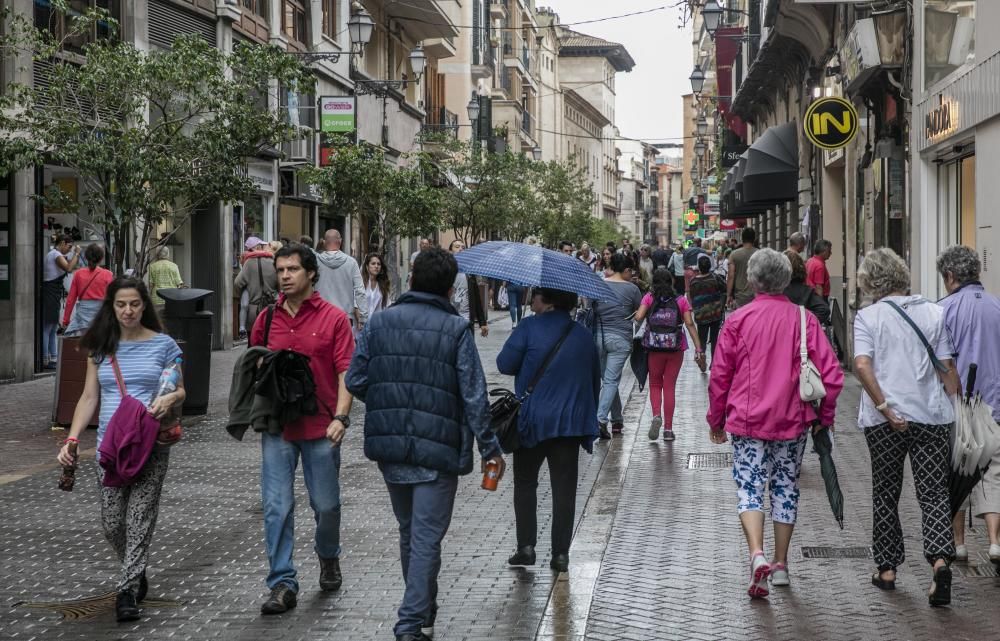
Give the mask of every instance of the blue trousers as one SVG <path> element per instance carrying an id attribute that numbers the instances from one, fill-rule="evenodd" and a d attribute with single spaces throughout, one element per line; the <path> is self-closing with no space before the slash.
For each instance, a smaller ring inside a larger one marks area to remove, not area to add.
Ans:
<path id="1" fill-rule="evenodd" d="M 523 297 L 525 293 L 525 289 L 517 285 L 507 284 L 507 290 L 510 316 L 514 324 L 518 323 L 521 319 L 523 315 Z"/>
<path id="2" fill-rule="evenodd" d="M 264 516 L 265 543 L 270 569 L 267 579 L 267 588 L 272 589 L 283 582 L 297 592 L 296 570 L 293 563 L 294 535 L 294 480 L 299 457 L 302 461 L 304 478 L 316 524 L 314 551 L 322 558 L 340 558 L 340 542 L 341 503 L 339 487 L 340 447 L 333 447 L 326 438 L 297 441 L 285 441 L 281 435 L 262 434 L 262 460 L 261 487 Z"/>
<path id="3" fill-rule="evenodd" d="M 604 335 L 599 331 L 596 338 L 602 373 L 602 385 L 598 405 L 597 419 L 601 423 L 607 423 L 610 415 L 611 422 L 623 422 L 623 408 L 619 390 L 619 386 L 624 368 L 629 359 L 632 348 L 632 341 L 628 338 L 611 334 Z"/>
<path id="4" fill-rule="evenodd" d="M 437 607 L 436 599 L 438 590 L 437 578 L 441 567 L 441 543 L 450 525 L 459 478 L 441 474 L 436 481 L 413 484 L 387 483 L 394 513 L 398 522 L 400 535 L 400 558 L 405 584 L 404 598 L 398 612 L 398 621 L 394 629 L 395 635 L 418 634 L 422 626 L 433 620 Z"/>

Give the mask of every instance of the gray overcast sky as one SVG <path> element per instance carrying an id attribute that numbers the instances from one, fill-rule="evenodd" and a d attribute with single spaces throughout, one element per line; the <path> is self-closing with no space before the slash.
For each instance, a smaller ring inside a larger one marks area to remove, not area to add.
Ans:
<path id="1" fill-rule="evenodd" d="M 690 24 L 679 30 L 681 8 L 671 8 L 653 13 L 570 27 L 581 32 L 625 45 L 637 64 L 632 72 L 617 74 L 616 123 L 624 136 L 647 140 L 674 137 L 682 137 L 682 95 L 690 92 L 689 76 L 692 68 Z M 620 0 L 614 3 L 603 0 L 537 0 L 538 6 L 549 6 L 558 14 L 561 23 L 577 22 L 649 9 L 673 3 L 662 0 Z"/>

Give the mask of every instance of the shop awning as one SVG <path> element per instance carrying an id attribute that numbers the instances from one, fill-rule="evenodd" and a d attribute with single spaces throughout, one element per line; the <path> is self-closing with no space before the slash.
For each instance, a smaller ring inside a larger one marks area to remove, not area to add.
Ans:
<path id="1" fill-rule="evenodd" d="M 769 128 L 746 152 L 746 161 L 741 181 L 739 171 L 736 179 L 742 183 L 742 199 L 744 203 L 752 203 L 756 205 L 768 205 L 797 200 L 799 168 L 797 134 L 798 136 L 798 124 L 795 121 Z"/>
<path id="2" fill-rule="evenodd" d="M 727 209 L 722 214 L 722 218 L 732 219 L 758 215 L 764 213 L 767 205 L 747 201 L 745 194 L 745 176 L 749 161 L 749 150 L 740 156 L 740 158 L 730 171 L 731 176 L 726 178 L 730 184 L 730 189 L 726 197 Z"/>

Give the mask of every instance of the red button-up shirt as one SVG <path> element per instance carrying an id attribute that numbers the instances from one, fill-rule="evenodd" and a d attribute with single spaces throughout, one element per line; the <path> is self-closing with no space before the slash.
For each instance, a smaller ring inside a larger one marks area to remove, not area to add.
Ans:
<path id="1" fill-rule="evenodd" d="M 316 388 L 319 410 L 316 415 L 303 417 L 283 427 L 283 439 L 291 441 L 324 438 L 337 406 L 339 375 L 348 369 L 353 355 L 355 343 L 348 317 L 343 311 L 323 300 L 315 291 L 312 296 L 304 301 L 293 318 L 284 308 L 285 295 L 279 296 L 272 322 L 267 348 L 274 351 L 286 349 L 308 356 Z M 262 345 L 267 314 L 265 309 L 255 321 L 251 336 L 251 345 Z"/>

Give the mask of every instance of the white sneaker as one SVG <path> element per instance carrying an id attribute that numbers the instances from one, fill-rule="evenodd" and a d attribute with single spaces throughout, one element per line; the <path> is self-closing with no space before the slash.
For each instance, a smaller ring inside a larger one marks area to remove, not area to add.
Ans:
<path id="1" fill-rule="evenodd" d="M 648 433 L 649 440 L 654 441 L 659 437 L 660 431 L 663 421 L 662 417 L 656 415 L 651 421 Z"/>
<path id="2" fill-rule="evenodd" d="M 955 556 L 958 561 L 968 561 L 968 551 L 966 545 L 956 545 L 956 552 Z"/>
<path id="3" fill-rule="evenodd" d="M 1000 544 L 991 544 L 989 548 L 988 554 L 991 561 L 996 562 L 1000 562 Z"/>
<path id="4" fill-rule="evenodd" d="M 771 566 L 771 574 L 770 576 L 772 585 L 778 587 L 782 587 L 791 585 L 788 571 L 785 565 L 780 563 L 773 563 Z"/>

